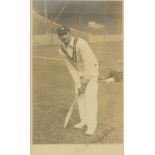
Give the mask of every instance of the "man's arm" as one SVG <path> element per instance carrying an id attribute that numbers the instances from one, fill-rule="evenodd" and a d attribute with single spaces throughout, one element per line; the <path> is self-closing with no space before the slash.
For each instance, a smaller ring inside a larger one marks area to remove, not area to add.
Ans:
<path id="1" fill-rule="evenodd" d="M 79 77 L 77 72 L 71 63 L 66 59 L 65 58 L 65 63 L 68 69 L 68 70 L 70 73 L 77 88 L 80 88 L 81 86 L 81 81 Z"/>
<path id="2" fill-rule="evenodd" d="M 68 60 L 65 56 L 63 52 L 62 53 L 61 49 L 60 47 L 59 52 L 63 57 L 66 65 L 69 72 L 70 73 L 75 85 L 76 85 L 76 88 L 80 88 L 77 90 L 80 90 L 81 86 L 81 79 L 80 79 L 78 74 L 74 67 L 73 66 L 69 60 L 68 62 Z"/>

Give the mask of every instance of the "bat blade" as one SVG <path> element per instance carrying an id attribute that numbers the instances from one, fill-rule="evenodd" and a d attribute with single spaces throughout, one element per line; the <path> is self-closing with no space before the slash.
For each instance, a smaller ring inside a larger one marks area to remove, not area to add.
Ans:
<path id="1" fill-rule="evenodd" d="M 79 96 L 76 96 L 69 110 L 65 119 L 64 128 L 66 128 L 68 124 L 72 114 L 77 104 L 77 102 L 79 98 Z"/>

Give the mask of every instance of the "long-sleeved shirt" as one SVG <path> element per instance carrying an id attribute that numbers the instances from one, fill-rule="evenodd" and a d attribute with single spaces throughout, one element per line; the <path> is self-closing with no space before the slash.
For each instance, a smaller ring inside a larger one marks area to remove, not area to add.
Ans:
<path id="1" fill-rule="evenodd" d="M 59 50 L 60 54 L 65 58 L 65 62 L 70 73 L 74 81 L 77 85 L 80 85 L 80 77 L 82 77 L 85 79 L 90 79 L 94 77 L 96 77 L 96 79 L 99 75 L 98 67 L 98 63 L 96 58 L 92 50 L 88 44 L 84 39 L 80 38 L 79 37 L 75 45 L 75 39 L 76 38 L 72 37 L 70 43 L 66 46 L 63 44 L 62 44 L 60 49 Z M 75 47 L 75 51 L 74 49 Z"/>

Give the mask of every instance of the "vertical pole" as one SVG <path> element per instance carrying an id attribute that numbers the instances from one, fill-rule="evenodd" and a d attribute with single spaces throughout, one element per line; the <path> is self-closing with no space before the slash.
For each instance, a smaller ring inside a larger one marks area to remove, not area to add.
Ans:
<path id="1" fill-rule="evenodd" d="M 108 18 L 109 14 L 105 13 L 104 16 L 104 20 L 105 24 L 103 25 L 105 25 L 104 29 L 105 41 L 105 43 L 108 39 L 108 31 L 107 27 L 109 26 L 108 23 L 109 25 L 108 20 L 109 16 Z"/>
<path id="2" fill-rule="evenodd" d="M 44 17 L 48 18 L 48 9 L 47 0 L 44 0 Z"/>
<path id="3" fill-rule="evenodd" d="M 44 16 L 47 20 L 48 16 L 48 10 L 47 6 L 48 8 L 47 4 L 47 0 L 44 0 L 44 5 L 43 3 L 44 7 L 43 10 L 44 8 Z M 46 21 L 45 23 L 45 29 L 47 29 L 47 26 L 48 28 Z M 45 34 L 44 37 L 49 36 Z"/>

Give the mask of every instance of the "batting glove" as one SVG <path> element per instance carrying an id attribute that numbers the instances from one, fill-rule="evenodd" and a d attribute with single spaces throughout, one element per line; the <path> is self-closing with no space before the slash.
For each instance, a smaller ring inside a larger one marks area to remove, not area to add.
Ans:
<path id="1" fill-rule="evenodd" d="M 78 91 L 79 91 L 79 94 L 84 94 L 88 83 L 89 81 L 89 79 L 82 79 L 81 82 L 81 86 Z"/>

